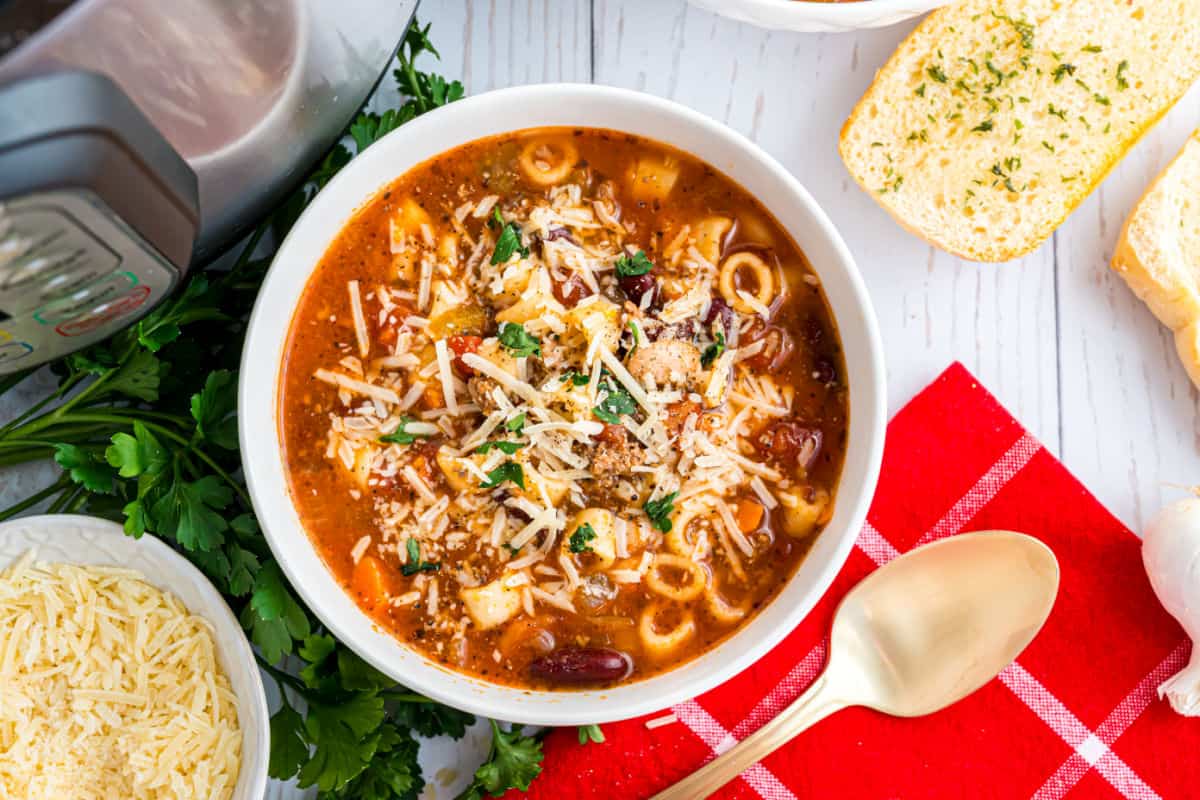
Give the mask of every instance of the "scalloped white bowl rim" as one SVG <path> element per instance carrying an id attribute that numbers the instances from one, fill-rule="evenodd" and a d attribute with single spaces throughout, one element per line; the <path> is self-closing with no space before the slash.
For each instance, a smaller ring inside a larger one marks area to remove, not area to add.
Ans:
<path id="1" fill-rule="evenodd" d="M 854 0 L 850 2 L 814 2 L 810 0 L 689 0 L 693 5 L 723 16 L 765 28 L 801 32 L 843 32 L 894 25 L 948 4 L 954 0 Z"/>
<path id="2" fill-rule="evenodd" d="M 254 654 L 241 626 L 218 591 L 197 568 L 159 539 L 147 534 L 138 539 L 127 536 L 119 524 L 101 518 L 70 514 L 51 514 L 12 519 L 0 524 L 0 571 L 32 548 L 38 560 L 59 563 L 112 566 L 137 570 L 148 583 L 179 598 L 189 611 L 212 624 L 217 655 L 237 699 L 239 726 L 243 734 L 242 761 L 232 800 L 260 800 L 266 792 L 269 751 L 269 714 L 264 689 Z"/>
<path id="3" fill-rule="evenodd" d="M 239 408 L 243 465 L 254 505 L 270 546 L 296 591 L 333 633 L 372 665 L 410 688 L 443 703 L 480 715 L 527 724 L 576 725 L 626 719 L 657 711 L 709 690 L 746 668 L 773 647 L 808 614 L 842 566 L 865 519 L 878 477 L 885 426 L 885 391 L 882 346 L 868 294 L 848 249 L 823 211 L 790 173 L 745 137 L 686 107 L 639 92 L 585 84 L 547 84 L 504 89 L 470 97 L 402 125 L 349 163 L 313 200 L 281 245 L 260 292 L 249 325 L 240 373 Z M 851 406 L 848 449 L 834 515 L 789 583 L 767 607 L 716 648 L 666 673 L 625 685 L 596 690 L 553 692 L 503 686 L 450 670 L 401 643 L 364 614 L 330 572 L 305 531 L 289 494 L 278 431 L 278 381 L 293 310 L 319 259 L 353 214 L 389 183 L 413 167 L 459 145 L 483 137 L 543 126 L 596 127 L 631 133 L 670 144 L 713 165 L 757 196 L 795 238 L 824 284 L 840 330 L 848 368 Z"/>

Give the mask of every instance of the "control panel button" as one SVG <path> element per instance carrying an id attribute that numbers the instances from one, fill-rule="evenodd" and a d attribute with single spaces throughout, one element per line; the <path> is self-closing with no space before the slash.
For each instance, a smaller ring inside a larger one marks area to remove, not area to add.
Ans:
<path id="1" fill-rule="evenodd" d="M 128 293 L 118 298 L 104 302 L 75 319 L 59 324 L 55 329 L 59 335 L 67 337 L 79 336 L 88 333 L 139 308 L 151 294 L 148 286 L 137 286 Z"/>
<path id="2" fill-rule="evenodd" d="M 33 348 L 30 344 L 20 341 L 9 341 L 0 343 L 0 365 L 6 366 L 11 363 L 15 362 L 26 357 L 33 352 Z"/>
<path id="3" fill-rule="evenodd" d="M 139 282 L 136 276 L 128 272 L 119 272 L 107 276 L 39 309 L 33 314 L 33 318 L 44 325 L 57 325 L 90 313 L 112 301 L 125 295 L 131 287 L 136 287 Z"/>

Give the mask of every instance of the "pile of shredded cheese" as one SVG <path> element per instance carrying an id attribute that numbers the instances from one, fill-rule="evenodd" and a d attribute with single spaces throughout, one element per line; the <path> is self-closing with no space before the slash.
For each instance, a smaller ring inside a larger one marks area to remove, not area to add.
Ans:
<path id="1" fill-rule="evenodd" d="M 31 552 L 0 574 L 0 798 L 71 800 L 220 800 L 232 797 L 240 766 L 242 741 L 234 694 L 218 663 L 210 624 L 188 611 L 178 599 L 146 583 L 138 572 L 124 569 L 36 563 Z"/>

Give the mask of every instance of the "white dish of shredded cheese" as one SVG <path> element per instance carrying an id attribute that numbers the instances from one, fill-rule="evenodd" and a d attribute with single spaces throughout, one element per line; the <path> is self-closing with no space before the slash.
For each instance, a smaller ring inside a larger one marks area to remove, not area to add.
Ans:
<path id="1" fill-rule="evenodd" d="M 264 795 L 269 744 L 265 694 L 252 652 L 238 622 L 216 590 L 190 563 L 154 537 L 128 538 L 116 523 L 84 516 L 58 515 L 26 518 L 0 524 L 0 797 L 82 800 L 117 798 L 135 800 L 257 800 Z"/>

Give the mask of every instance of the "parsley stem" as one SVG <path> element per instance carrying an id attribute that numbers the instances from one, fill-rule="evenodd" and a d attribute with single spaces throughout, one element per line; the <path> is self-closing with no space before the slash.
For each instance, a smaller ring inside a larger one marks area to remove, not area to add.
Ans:
<path id="1" fill-rule="evenodd" d="M 0 521 L 9 519 L 38 504 L 44 500 L 58 493 L 64 493 L 67 488 L 71 486 L 71 479 L 64 473 L 51 485 L 0 512 Z"/>
<path id="2" fill-rule="evenodd" d="M 82 374 L 76 374 L 65 379 L 56 390 L 34 404 L 28 409 L 10 421 L 0 428 L 0 437 L 7 435 L 17 428 L 23 423 L 33 417 L 47 405 L 57 399 L 63 396 L 83 378 Z"/>
<path id="3" fill-rule="evenodd" d="M 310 696 L 311 690 L 298 678 L 270 664 L 260 655 L 256 653 L 255 657 L 261 669 L 273 678 L 280 686 L 282 695 L 282 689 L 285 685 L 295 691 L 301 696 L 306 698 Z"/>
<path id="4" fill-rule="evenodd" d="M 85 492 L 85 488 L 81 485 L 73 485 L 52 502 L 46 512 L 52 514 L 61 513 L 68 511 L 73 502 L 79 499 Z"/>

